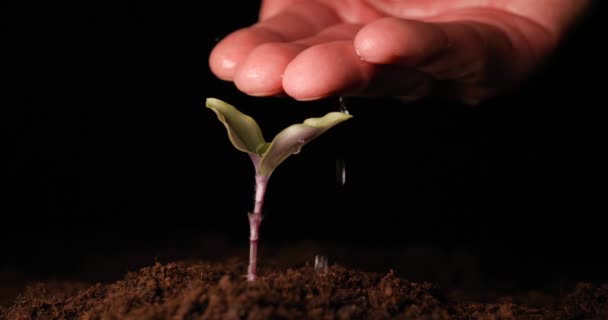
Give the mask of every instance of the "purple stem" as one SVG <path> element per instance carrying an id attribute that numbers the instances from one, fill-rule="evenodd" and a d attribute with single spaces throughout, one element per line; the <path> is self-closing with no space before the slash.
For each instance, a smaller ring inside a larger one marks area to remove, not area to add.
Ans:
<path id="1" fill-rule="evenodd" d="M 249 263 L 247 277 L 247 281 L 255 281 L 257 277 L 257 251 L 259 236 L 259 227 L 263 217 L 261 213 L 265 194 L 269 178 L 268 176 L 264 176 L 256 175 L 255 203 L 253 212 L 248 214 L 250 226 L 250 250 Z"/>

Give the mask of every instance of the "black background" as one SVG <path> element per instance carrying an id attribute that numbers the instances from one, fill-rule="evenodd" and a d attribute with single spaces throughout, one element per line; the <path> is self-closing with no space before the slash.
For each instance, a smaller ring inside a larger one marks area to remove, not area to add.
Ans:
<path id="1" fill-rule="evenodd" d="M 216 41 L 235 29 L 255 22 L 258 2 L 227 1 L 209 2 L 88 1 L 84 3 L 7 3 L 1 11 L 2 38 L 0 127 L 4 141 L 1 146 L 0 265 L 36 278 L 74 274 L 86 257 L 119 255 L 173 248 L 177 251 L 213 246 L 211 234 L 247 247 L 248 227 L 245 214 L 253 204 L 253 169 L 247 156 L 233 149 L 215 115 L 203 106 L 206 97 L 215 97 L 228 101 L 258 119 L 268 139 L 284 126 L 337 109 L 337 99 L 303 103 L 287 99 L 248 97 L 211 75 L 206 60 Z M 261 239 L 267 245 L 304 241 L 337 243 L 348 246 L 392 250 L 416 246 L 466 250 L 478 259 L 483 270 L 505 277 L 525 279 L 547 274 L 596 281 L 606 280 L 605 247 L 605 184 L 604 125 L 606 52 L 603 46 L 602 21 L 598 6 L 541 72 L 516 92 L 471 109 L 452 102 L 430 101 L 408 104 L 382 99 L 348 99 L 354 118 L 311 144 L 277 170 L 270 181 Z M 345 188 L 335 186 L 335 160 L 344 153 L 349 169 Z M 192 250 L 188 255 L 205 257 L 205 252 Z"/>

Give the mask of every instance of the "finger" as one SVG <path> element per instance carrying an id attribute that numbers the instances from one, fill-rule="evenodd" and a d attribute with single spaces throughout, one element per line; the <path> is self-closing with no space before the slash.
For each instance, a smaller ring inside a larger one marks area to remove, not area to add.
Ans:
<path id="1" fill-rule="evenodd" d="M 338 17 L 330 8 L 316 2 L 306 1 L 298 3 L 278 14 L 251 27 L 239 30 L 229 35 L 224 39 L 212 50 L 209 60 L 209 64 L 213 73 L 220 78 L 226 80 L 232 80 L 236 70 L 254 48 L 264 43 L 271 42 L 289 42 L 313 35 L 330 25 L 338 23 Z"/>
<path id="2" fill-rule="evenodd" d="M 386 18 L 368 25 L 361 30 L 355 39 L 355 47 L 362 59 L 368 62 L 378 64 L 394 64 L 407 67 L 415 67 L 419 70 L 427 72 L 438 79 L 462 79 L 480 73 L 486 65 L 490 53 L 489 45 L 478 29 L 471 23 L 429 23 L 393 18 Z"/>
<path id="3" fill-rule="evenodd" d="M 444 50 L 448 47 L 448 40 L 446 35 L 443 30 L 431 24 L 423 22 L 393 18 L 384 18 L 371 23 L 362 28 L 355 38 L 354 43 L 356 50 L 362 59 L 370 63 L 383 64 L 398 64 L 409 67 L 420 65 Z"/>
<path id="4" fill-rule="evenodd" d="M 266 96 L 277 95 L 283 93 L 282 80 L 284 71 L 289 63 L 301 52 L 311 46 L 321 43 L 330 42 L 340 40 L 352 40 L 361 27 L 360 25 L 346 24 L 339 24 L 331 27 L 314 36 L 289 43 L 277 42 L 263 44 L 255 48 L 248 56 L 239 67 L 236 72 L 234 78 L 235 85 L 242 91 L 250 95 L 257 96 Z"/>
<path id="5" fill-rule="evenodd" d="M 478 100 L 491 93 L 496 81 L 510 81 L 513 76 L 521 73 L 514 60 L 519 63 L 522 59 L 517 59 L 511 41 L 498 29 L 482 23 L 474 22 L 455 22 L 429 23 L 393 18 L 386 18 L 370 24 L 360 30 L 354 41 L 357 52 L 364 61 L 380 65 L 388 64 L 411 68 L 427 73 L 442 84 L 442 94 L 451 97 L 461 97 L 468 101 Z"/>
<path id="6" fill-rule="evenodd" d="M 298 55 L 294 60 L 290 62 L 285 71 L 282 83 L 284 89 L 287 94 L 298 100 L 315 100 L 338 94 L 361 95 L 391 95 L 406 96 L 415 91 L 423 91 L 424 87 L 428 86 L 428 80 L 425 75 L 419 72 L 405 68 L 374 65 L 361 60 L 354 50 L 352 41 L 337 41 L 311 47 Z"/>
<path id="7" fill-rule="evenodd" d="M 282 77 L 286 67 L 299 53 L 308 47 L 302 44 L 277 42 L 271 43 L 263 44 L 255 48 L 238 68 L 234 77 L 234 82 L 238 89 L 243 92 L 253 96 L 271 96 L 283 93 L 282 82 Z"/>

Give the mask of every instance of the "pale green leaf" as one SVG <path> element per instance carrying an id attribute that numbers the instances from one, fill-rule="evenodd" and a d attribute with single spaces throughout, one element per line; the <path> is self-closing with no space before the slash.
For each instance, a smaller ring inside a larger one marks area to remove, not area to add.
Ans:
<path id="1" fill-rule="evenodd" d="M 258 174 L 269 176 L 274 170 L 281 163 L 292 154 L 297 154 L 302 147 L 319 136 L 332 127 L 352 117 L 347 114 L 339 112 L 332 112 L 320 118 L 310 118 L 306 120 L 301 124 L 297 124 L 290 126 L 279 133 L 272 141 L 263 155 L 258 167 Z"/>
<path id="2" fill-rule="evenodd" d="M 228 132 L 229 138 L 232 143 L 238 150 L 252 154 L 257 154 L 258 147 L 264 149 L 265 141 L 260 128 L 255 120 L 249 116 L 242 113 L 230 104 L 215 98 L 208 98 L 206 101 L 206 106 L 215 112 L 219 119 L 224 125 Z"/>

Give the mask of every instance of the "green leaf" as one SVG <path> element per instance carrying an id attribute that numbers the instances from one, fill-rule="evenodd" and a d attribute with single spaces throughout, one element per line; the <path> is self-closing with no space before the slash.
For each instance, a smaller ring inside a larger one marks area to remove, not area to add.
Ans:
<path id="1" fill-rule="evenodd" d="M 321 118 L 310 118 L 306 120 L 301 124 L 296 124 L 289 127 L 280 132 L 273 140 L 267 150 L 263 155 L 257 170 L 259 174 L 268 176 L 287 158 L 291 155 L 299 153 L 302 147 L 318 137 L 332 127 L 352 117 L 347 114 L 339 112 L 331 112 Z"/>
<path id="2" fill-rule="evenodd" d="M 208 98 L 206 101 L 206 106 L 215 112 L 219 119 L 224 125 L 228 131 L 229 139 L 236 148 L 241 151 L 253 154 L 258 154 L 256 150 L 266 143 L 262 134 L 260 127 L 254 119 L 247 115 L 242 113 L 233 106 L 221 100 L 213 98 Z"/>

